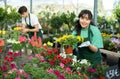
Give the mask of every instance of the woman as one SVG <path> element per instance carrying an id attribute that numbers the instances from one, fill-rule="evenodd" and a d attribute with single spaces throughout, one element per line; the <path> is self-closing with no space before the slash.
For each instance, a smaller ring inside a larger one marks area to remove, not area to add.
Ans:
<path id="1" fill-rule="evenodd" d="M 101 64 L 102 56 L 99 49 L 102 48 L 103 48 L 103 43 L 101 34 L 98 28 L 93 25 L 92 24 L 92 13 L 88 10 L 82 10 L 79 15 L 78 18 L 79 18 L 76 22 L 75 28 L 72 33 L 72 34 L 76 36 L 76 35 L 80 35 L 80 36 L 84 37 L 84 41 L 83 43 L 78 45 L 78 48 L 77 59 L 86 59 L 90 61 L 93 65 L 94 66 L 98 65 L 96 64 Z"/>

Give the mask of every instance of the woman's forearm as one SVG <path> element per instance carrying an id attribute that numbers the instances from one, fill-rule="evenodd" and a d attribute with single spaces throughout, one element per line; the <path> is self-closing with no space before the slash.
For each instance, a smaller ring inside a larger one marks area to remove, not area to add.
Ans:
<path id="1" fill-rule="evenodd" d="M 90 43 L 89 49 L 95 53 L 98 51 L 98 48 L 95 46 L 91 44 Z"/>

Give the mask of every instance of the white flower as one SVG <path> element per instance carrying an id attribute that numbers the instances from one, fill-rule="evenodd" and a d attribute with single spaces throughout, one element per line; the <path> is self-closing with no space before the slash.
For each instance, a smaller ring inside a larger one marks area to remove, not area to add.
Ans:
<path id="1" fill-rule="evenodd" d="M 7 41 L 8 43 L 12 43 L 13 45 L 13 43 L 17 44 L 21 42 L 14 40 L 16 39 L 8 39 Z"/>
<path id="2" fill-rule="evenodd" d="M 73 64 L 72 64 L 73 66 L 75 62 L 76 64 L 77 60 L 77 56 L 73 55 L 73 59 L 71 60 L 73 60 Z"/>
<path id="3" fill-rule="evenodd" d="M 11 9 L 9 7 L 7 10 L 8 15 L 10 12 L 11 14 Z"/>
<path id="4" fill-rule="evenodd" d="M 87 61 L 89 60 L 83 59 L 80 61 L 80 64 L 90 65 L 90 62 Z"/>
<path id="5" fill-rule="evenodd" d="M 64 53 L 60 53 L 60 57 L 61 56 L 64 58 L 66 58 L 66 54 Z"/>

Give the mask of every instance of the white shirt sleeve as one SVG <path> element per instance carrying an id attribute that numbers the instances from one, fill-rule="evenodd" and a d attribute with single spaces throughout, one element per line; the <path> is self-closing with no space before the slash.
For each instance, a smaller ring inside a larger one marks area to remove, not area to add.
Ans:
<path id="1" fill-rule="evenodd" d="M 37 16 L 33 15 L 31 17 L 31 25 L 33 26 L 37 24 L 39 25 L 39 22 Z"/>
<path id="2" fill-rule="evenodd" d="M 25 19 L 26 18 L 22 18 L 22 24 L 26 24 Z"/>

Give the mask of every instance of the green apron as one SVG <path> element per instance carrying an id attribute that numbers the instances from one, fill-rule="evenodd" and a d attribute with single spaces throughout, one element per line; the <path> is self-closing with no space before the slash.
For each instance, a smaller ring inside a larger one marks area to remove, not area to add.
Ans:
<path id="1" fill-rule="evenodd" d="M 29 24 L 27 24 L 26 19 L 25 17 L 25 21 L 27 25 L 27 28 L 32 29 L 36 28 L 31 26 L 30 13 L 29 15 Z M 41 37 L 41 40 L 43 38 L 42 29 L 39 29 L 38 33 L 37 31 L 37 36 Z M 34 32 L 28 32 L 30 39 L 33 35 L 34 37 Z"/>
<path id="2" fill-rule="evenodd" d="M 92 52 L 88 47 L 83 47 L 78 49 L 78 53 L 77 53 L 77 60 L 79 60 L 80 59 L 81 60 L 81 59 L 87 59 L 88 61 L 90 61 L 94 68 L 97 64 L 101 64 L 102 56 L 100 50 L 98 49 L 98 51 L 96 53 Z M 90 27 L 88 28 L 88 37 L 87 38 L 84 38 L 85 41 L 90 41 L 91 42 L 90 37 L 92 37 L 91 33 L 92 34 L 92 31 L 90 30 Z M 90 35 L 91 35 L 91 36 Z"/>

